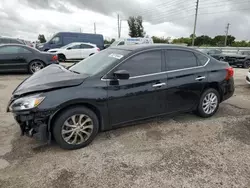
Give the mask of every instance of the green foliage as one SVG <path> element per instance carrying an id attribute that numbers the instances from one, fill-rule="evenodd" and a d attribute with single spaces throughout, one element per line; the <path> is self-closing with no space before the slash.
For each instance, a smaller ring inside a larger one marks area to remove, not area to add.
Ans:
<path id="1" fill-rule="evenodd" d="M 213 38 L 210 37 L 206 35 L 200 35 L 202 36 L 198 36 L 195 38 L 195 42 L 194 45 L 197 46 L 224 46 L 225 39 L 225 35 L 218 35 Z M 227 40 L 227 46 L 244 47 L 250 46 L 250 43 L 245 41 L 240 41 L 236 42 L 235 39 L 235 37 L 231 35 L 228 35 Z M 190 46 L 192 41 L 192 35 L 190 35 L 190 38 L 183 38 L 183 37 L 175 39 L 173 41 L 174 44 L 184 43 Z"/>
<path id="2" fill-rule="evenodd" d="M 248 41 L 241 40 L 243 41 L 234 41 L 232 44 L 233 47 L 250 47 L 250 41 L 246 42 Z"/>
<path id="3" fill-rule="evenodd" d="M 129 31 L 129 36 L 132 37 L 144 37 L 145 34 L 143 24 L 142 26 L 143 20 L 141 16 L 136 16 L 138 17 L 129 17 L 128 21 Z"/>
<path id="4" fill-rule="evenodd" d="M 104 40 L 104 44 L 112 44 L 115 40 L 113 37 L 111 40 L 107 40 L 107 39 Z"/>
<path id="5" fill-rule="evenodd" d="M 154 43 L 169 43 L 169 39 L 163 37 L 159 37 L 153 36 L 152 38 Z"/>
<path id="6" fill-rule="evenodd" d="M 40 42 L 41 43 L 45 43 L 46 41 L 45 36 L 43 34 L 39 34 L 38 39 Z"/>
<path id="7" fill-rule="evenodd" d="M 175 44 L 187 44 L 189 47 L 192 43 L 192 39 L 191 38 L 187 38 L 181 37 L 182 38 L 174 39 L 172 43 Z"/>

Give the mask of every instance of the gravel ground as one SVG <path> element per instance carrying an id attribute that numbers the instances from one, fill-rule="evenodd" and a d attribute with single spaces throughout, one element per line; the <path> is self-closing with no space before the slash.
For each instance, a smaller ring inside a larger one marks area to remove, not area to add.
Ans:
<path id="1" fill-rule="evenodd" d="M 0 187 L 17 188 L 38 188 L 47 187 L 64 188 L 102 187 L 106 188 L 119 187 L 147 188 L 168 187 L 203 187 L 211 188 L 226 187 L 250 187 L 250 97 L 249 92 L 250 88 L 245 82 L 246 69 L 235 69 L 235 82 L 236 90 L 234 96 L 221 104 L 218 112 L 214 117 L 207 119 L 202 119 L 192 114 L 184 114 L 168 117 L 157 118 L 143 123 L 99 134 L 92 144 L 85 148 L 73 151 L 66 151 L 59 148 L 56 144 L 48 145 L 42 145 L 32 138 L 20 137 L 19 129 L 11 115 L 5 112 L 7 103 L 13 90 L 27 75 L 0 75 L 0 82 L 0 176 Z"/>

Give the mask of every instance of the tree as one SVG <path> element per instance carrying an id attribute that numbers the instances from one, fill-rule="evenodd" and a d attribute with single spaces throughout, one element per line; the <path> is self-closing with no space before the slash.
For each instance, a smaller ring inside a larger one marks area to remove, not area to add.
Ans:
<path id="1" fill-rule="evenodd" d="M 154 43 L 169 43 L 169 39 L 168 38 L 160 37 L 153 36 L 152 38 Z"/>
<path id="2" fill-rule="evenodd" d="M 226 35 L 219 35 L 215 36 L 213 40 L 213 44 L 217 46 L 224 46 L 225 36 Z M 235 37 L 231 35 L 228 35 L 227 38 L 227 44 L 228 46 L 232 46 L 233 43 L 235 39 Z"/>
<path id="3" fill-rule="evenodd" d="M 204 35 L 196 37 L 195 42 L 195 46 L 199 46 L 206 45 L 207 46 L 212 45 L 212 38 L 206 35 Z"/>
<path id="4" fill-rule="evenodd" d="M 132 15 L 131 18 L 130 16 L 128 20 L 129 32 L 129 36 L 132 37 L 144 37 L 145 34 L 143 24 L 142 26 L 143 20 L 141 16 L 133 17 Z"/>
<path id="5" fill-rule="evenodd" d="M 40 42 L 41 43 L 45 43 L 46 41 L 45 36 L 43 34 L 39 34 L 38 39 Z"/>
<path id="6" fill-rule="evenodd" d="M 111 40 L 107 40 L 107 39 L 104 40 L 104 44 L 112 44 L 115 40 L 113 37 Z"/>
<path id="7" fill-rule="evenodd" d="M 192 42 L 192 39 L 190 38 L 185 38 L 181 37 L 181 38 L 174 39 L 172 43 L 175 44 L 188 44 L 186 45 L 190 46 Z"/>

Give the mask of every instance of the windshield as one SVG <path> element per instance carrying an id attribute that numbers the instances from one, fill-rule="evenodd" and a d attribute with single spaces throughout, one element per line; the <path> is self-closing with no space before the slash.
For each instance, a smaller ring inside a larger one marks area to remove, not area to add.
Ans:
<path id="1" fill-rule="evenodd" d="M 209 52 L 208 51 L 207 49 L 196 49 L 199 51 L 205 53 Z"/>
<path id="2" fill-rule="evenodd" d="M 112 46 L 116 46 L 122 41 L 115 41 L 110 45 Z"/>
<path id="3" fill-rule="evenodd" d="M 62 47 L 61 48 L 61 49 L 65 49 L 73 45 L 75 43 L 71 43 Z"/>
<path id="4" fill-rule="evenodd" d="M 106 68 L 111 65 L 116 61 L 122 58 L 130 52 L 130 51 L 114 49 L 107 49 L 100 52 L 81 61 L 75 65 L 69 68 L 69 70 L 83 74 L 94 75 L 102 71 Z"/>

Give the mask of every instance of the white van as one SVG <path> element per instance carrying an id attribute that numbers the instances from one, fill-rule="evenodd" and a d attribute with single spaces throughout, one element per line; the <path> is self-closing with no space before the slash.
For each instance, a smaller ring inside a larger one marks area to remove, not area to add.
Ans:
<path id="1" fill-rule="evenodd" d="M 153 38 L 143 38 L 137 37 L 139 38 L 129 38 L 119 39 L 115 41 L 110 45 L 112 46 L 127 45 L 143 44 L 152 44 L 154 43 L 152 39 Z"/>

